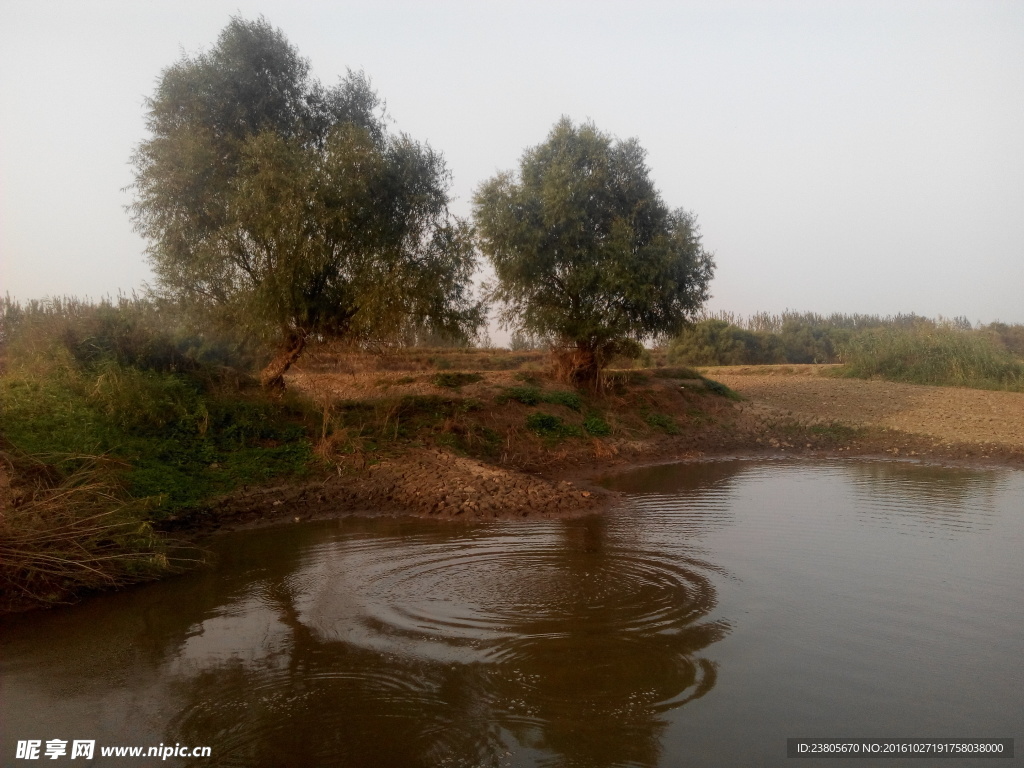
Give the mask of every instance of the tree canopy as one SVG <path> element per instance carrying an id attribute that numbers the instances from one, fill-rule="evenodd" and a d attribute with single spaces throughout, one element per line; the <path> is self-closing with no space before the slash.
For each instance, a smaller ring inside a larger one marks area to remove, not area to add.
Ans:
<path id="1" fill-rule="evenodd" d="M 261 18 L 255 22 L 233 17 L 211 51 L 184 57 L 162 72 L 155 94 L 147 101 L 149 138 L 133 154 L 135 200 L 130 211 L 137 230 L 150 240 L 148 254 L 160 293 L 275 340 L 279 354 L 263 372 L 264 384 L 276 385 L 312 335 L 333 335 L 352 340 L 379 339 L 397 334 L 406 326 L 426 327 L 456 338 L 473 334 L 482 322 L 482 307 L 473 301 L 468 283 L 475 265 L 470 226 L 449 213 L 449 175 L 441 155 L 403 134 L 391 135 L 378 98 L 363 73 L 350 73 L 329 89 L 310 76 L 310 67 L 280 31 Z"/>
<path id="2" fill-rule="evenodd" d="M 669 210 L 651 181 L 644 151 L 636 140 L 617 141 L 588 123 L 577 127 L 566 117 L 555 125 L 545 142 L 524 152 L 517 176 L 505 171 L 480 186 L 473 200 L 481 248 L 492 264 L 498 281 L 491 295 L 505 304 L 502 316 L 506 326 L 551 340 L 565 377 L 577 383 L 595 383 L 613 355 L 639 350 L 639 343 L 650 336 L 678 332 L 706 301 L 714 264 L 712 255 L 703 249 L 695 217 L 682 209 Z"/>

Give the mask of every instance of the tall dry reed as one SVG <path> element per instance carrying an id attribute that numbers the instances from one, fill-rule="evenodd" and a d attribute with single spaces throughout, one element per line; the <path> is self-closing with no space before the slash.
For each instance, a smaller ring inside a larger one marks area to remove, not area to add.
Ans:
<path id="1" fill-rule="evenodd" d="M 115 587 L 158 576 L 174 567 L 167 555 L 167 544 L 142 518 L 136 502 L 129 501 L 111 481 L 107 460 L 96 457 L 74 457 L 79 468 L 62 478 L 50 468 L 27 457 L 0 452 L 5 482 L 0 490 L 0 610 L 12 610 L 69 601 L 84 591 Z"/>

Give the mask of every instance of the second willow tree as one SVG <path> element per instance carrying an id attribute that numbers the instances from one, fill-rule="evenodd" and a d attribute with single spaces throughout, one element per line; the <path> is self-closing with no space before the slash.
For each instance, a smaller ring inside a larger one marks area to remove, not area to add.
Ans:
<path id="1" fill-rule="evenodd" d="M 636 356 L 644 339 L 677 332 L 704 306 L 714 266 L 712 255 L 704 250 L 694 216 L 685 210 L 668 208 L 651 181 L 644 151 L 635 139 L 618 142 L 589 123 L 578 127 L 564 117 L 552 130 L 545 142 L 524 152 L 518 174 L 502 173 L 481 185 L 474 198 L 475 216 L 481 248 L 492 264 L 497 280 L 492 296 L 502 302 L 505 326 L 551 340 L 557 371 L 567 382 L 592 388 L 600 385 L 602 371 L 615 355 Z"/>

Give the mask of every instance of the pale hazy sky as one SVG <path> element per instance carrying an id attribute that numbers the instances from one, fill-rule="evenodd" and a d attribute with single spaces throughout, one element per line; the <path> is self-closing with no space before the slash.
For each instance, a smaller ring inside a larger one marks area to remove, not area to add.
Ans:
<path id="1" fill-rule="evenodd" d="M 474 188 L 497 171 L 515 168 L 523 149 L 541 142 L 562 114 L 622 137 L 636 137 L 647 150 L 652 175 L 668 204 L 694 210 L 718 265 L 710 308 L 740 312 L 799 310 L 966 316 L 973 321 L 1024 321 L 1024 1 L 683 2 L 289 2 L 248 0 L 60 2 L 0 0 L 0 290 L 22 300 L 50 295 L 101 296 L 140 287 L 149 277 L 141 239 L 133 232 L 123 206 L 131 201 L 129 156 L 145 135 L 143 102 L 165 66 L 213 44 L 232 14 L 267 17 L 310 60 L 315 76 L 330 85 L 349 68 L 365 70 L 387 105 L 395 127 L 443 152 L 452 173 L 456 213 L 468 215 Z"/>

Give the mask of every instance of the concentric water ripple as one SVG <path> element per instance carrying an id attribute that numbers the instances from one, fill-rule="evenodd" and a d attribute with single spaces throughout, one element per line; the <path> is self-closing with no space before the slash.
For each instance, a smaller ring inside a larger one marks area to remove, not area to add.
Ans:
<path id="1" fill-rule="evenodd" d="M 548 529 L 510 541 L 507 535 L 464 541 L 406 545 L 390 540 L 340 542 L 333 551 L 320 553 L 332 570 L 357 568 L 361 576 L 358 588 L 358 613 L 336 616 L 330 625 L 325 614 L 332 606 L 318 608 L 317 624 L 332 635 L 383 651 L 430 655 L 430 643 L 461 648 L 461 660 L 496 661 L 512 657 L 525 644 L 544 642 L 549 644 L 581 635 L 607 637 L 654 637 L 678 632 L 708 614 L 715 606 L 715 591 L 706 565 L 692 558 L 670 557 L 655 552 L 612 546 L 591 549 L 568 545 Z M 419 644 L 418 650 L 410 650 L 409 643 Z"/>

